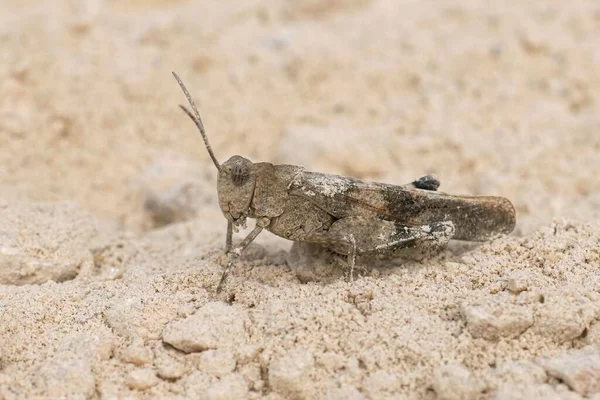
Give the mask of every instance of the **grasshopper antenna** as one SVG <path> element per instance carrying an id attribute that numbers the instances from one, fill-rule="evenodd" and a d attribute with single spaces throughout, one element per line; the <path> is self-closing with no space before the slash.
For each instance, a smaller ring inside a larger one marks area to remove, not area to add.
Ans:
<path id="1" fill-rule="evenodd" d="M 178 105 L 192 120 L 195 124 L 199 130 L 203 138 L 205 145 L 210 156 L 218 171 L 221 172 L 221 168 L 220 164 L 215 156 L 208 140 L 201 117 L 197 108 L 190 94 L 182 81 L 176 73 L 172 72 L 174 77 L 180 86 L 186 97 L 194 113 L 193 115 L 184 105 Z"/>

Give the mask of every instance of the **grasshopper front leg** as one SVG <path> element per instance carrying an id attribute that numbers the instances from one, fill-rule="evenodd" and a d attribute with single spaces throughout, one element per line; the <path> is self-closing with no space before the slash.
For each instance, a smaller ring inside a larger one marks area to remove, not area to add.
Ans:
<path id="1" fill-rule="evenodd" d="M 233 229 L 233 225 L 231 221 L 228 221 L 227 224 L 226 238 L 225 253 L 227 254 L 231 251 L 232 247 L 232 239 Z"/>
<path id="2" fill-rule="evenodd" d="M 219 283 L 216 290 L 217 293 L 220 293 L 223 287 L 225 281 L 232 267 L 233 267 L 234 261 L 238 259 L 242 253 L 255 239 L 262 231 L 266 227 L 270 224 L 270 220 L 267 218 L 261 218 L 257 220 L 255 228 L 234 248 L 228 252 L 228 262 L 225 270 L 223 273 Z M 230 231 L 231 223 L 228 223 L 228 235 Z M 227 240 L 228 243 L 231 243 L 231 238 L 230 236 Z M 229 245 L 231 249 L 231 244 Z"/>

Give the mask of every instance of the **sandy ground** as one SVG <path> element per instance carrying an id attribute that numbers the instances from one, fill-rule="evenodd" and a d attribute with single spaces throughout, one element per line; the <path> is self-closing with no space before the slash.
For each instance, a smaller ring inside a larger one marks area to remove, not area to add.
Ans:
<path id="1" fill-rule="evenodd" d="M 600 399 L 600 5 L 593 1 L 496 2 L 474 1 L 297 0 L 208 2 L 153 0 L 31 2 L 2 0 L 0 4 L 0 399 L 66 398 L 281 399 L 438 399 Z M 514 234 L 480 245 L 454 244 L 437 256 L 418 262 L 363 262 L 365 273 L 354 282 L 347 281 L 340 266 L 268 233 L 262 234 L 233 272 L 222 294 L 213 293 L 222 270 L 225 224 L 216 201 L 216 173 L 196 130 L 176 105 L 186 101 L 169 72 L 178 71 L 197 100 L 216 153 L 221 160 L 238 153 L 257 161 L 299 164 L 314 170 L 401 184 L 427 173 L 436 173 L 449 193 L 503 195 L 514 203 L 519 219 Z"/>

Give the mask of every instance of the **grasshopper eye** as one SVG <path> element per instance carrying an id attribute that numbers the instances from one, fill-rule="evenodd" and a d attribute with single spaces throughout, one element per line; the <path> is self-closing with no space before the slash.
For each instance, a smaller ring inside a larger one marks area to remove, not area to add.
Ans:
<path id="1" fill-rule="evenodd" d="M 241 186 L 245 184 L 248 180 L 250 176 L 250 172 L 247 165 L 235 164 L 231 171 L 231 179 L 235 186 Z"/>

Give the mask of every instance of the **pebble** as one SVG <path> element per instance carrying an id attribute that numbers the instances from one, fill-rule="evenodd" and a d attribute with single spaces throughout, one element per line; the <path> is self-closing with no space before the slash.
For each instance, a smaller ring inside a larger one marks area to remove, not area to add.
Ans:
<path id="1" fill-rule="evenodd" d="M 137 338 L 121 353 L 121 359 L 126 362 L 131 363 L 135 365 L 140 366 L 148 364 L 152 362 L 153 356 L 152 351 L 148 347 L 144 346 L 143 340 L 141 338 Z"/>
<path id="2" fill-rule="evenodd" d="M 525 307 L 495 300 L 491 298 L 462 305 L 462 313 L 466 320 L 468 330 L 474 338 L 483 338 L 489 340 L 497 340 L 501 337 L 509 337 L 513 338 L 518 336 L 534 323 L 532 311 Z"/>
<path id="3" fill-rule="evenodd" d="M 155 365 L 157 369 L 157 375 L 161 378 L 171 380 L 175 380 L 180 378 L 187 372 L 187 368 L 185 364 L 165 354 L 157 356 L 155 361 Z"/>
<path id="4" fill-rule="evenodd" d="M 529 280 L 528 276 L 521 271 L 515 271 L 509 275 L 507 283 L 507 288 L 511 293 L 517 294 L 522 292 L 528 290 L 529 286 Z"/>
<path id="5" fill-rule="evenodd" d="M 589 397 L 600 391 L 600 349 L 593 346 L 589 346 L 582 349 L 564 354 L 554 358 L 550 358 L 540 359 L 538 362 L 546 371 L 549 375 L 561 380 L 567 384 L 571 389 L 583 396 Z"/>
<path id="6" fill-rule="evenodd" d="M 144 390 L 154 386 L 158 383 L 159 380 L 156 375 L 154 370 L 149 368 L 144 368 L 131 371 L 127 376 L 125 382 L 128 387 L 132 389 L 139 390 Z"/>

